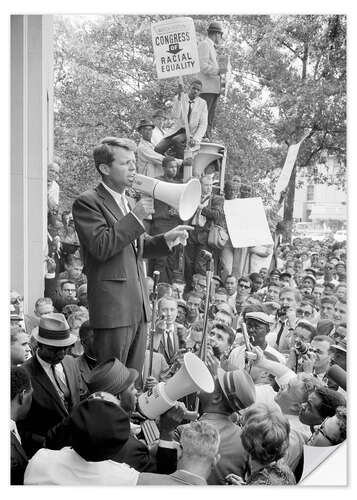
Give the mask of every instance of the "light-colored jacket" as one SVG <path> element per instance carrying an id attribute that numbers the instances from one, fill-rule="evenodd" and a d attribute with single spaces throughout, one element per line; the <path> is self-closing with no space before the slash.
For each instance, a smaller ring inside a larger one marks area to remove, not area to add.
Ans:
<path id="1" fill-rule="evenodd" d="M 220 94 L 220 83 L 219 66 L 217 60 L 217 56 L 213 41 L 209 38 L 207 38 L 198 43 L 198 51 L 200 67 L 200 72 L 196 76 L 202 83 L 202 93 L 211 93 Z"/>
<path id="2" fill-rule="evenodd" d="M 199 143 L 202 139 L 207 129 L 208 117 L 207 105 L 205 100 L 199 97 L 196 97 L 191 106 L 191 111 L 189 123 L 189 127 L 192 138 Z M 174 122 L 173 126 L 169 129 L 165 135 L 165 137 L 169 137 L 185 126 L 184 116 L 182 110 L 181 102 L 176 94 L 173 101 L 172 116 Z M 187 114 L 189 109 L 189 99 L 186 93 L 181 93 L 181 99 L 183 99 L 184 107 Z"/>

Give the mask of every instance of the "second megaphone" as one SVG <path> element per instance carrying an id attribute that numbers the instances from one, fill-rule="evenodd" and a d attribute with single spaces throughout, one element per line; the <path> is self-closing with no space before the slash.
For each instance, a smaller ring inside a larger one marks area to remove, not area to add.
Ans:
<path id="1" fill-rule="evenodd" d="M 214 389 L 214 381 L 211 374 L 203 361 L 194 354 L 189 352 L 184 355 L 183 365 L 177 373 L 165 383 L 161 382 L 155 386 L 152 390 L 140 395 L 138 399 L 138 409 L 140 413 L 150 419 L 155 419 L 175 405 L 177 400 L 187 395 L 197 391 L 203 391 L 208 393 L 212 393 Z"/>
<path id="2" fill-rule="evenodd" d="M 182 221 L 185 221 L 191 218 L 194 214 L 200 202 L 201 196 L 201 186 L 198 179 L 192 179 L 184 184 L 169 183 L 139 174 L 137 174 L 132 187 L 142 193 L 146 194 L 171 206 L 177 210 Z"/>

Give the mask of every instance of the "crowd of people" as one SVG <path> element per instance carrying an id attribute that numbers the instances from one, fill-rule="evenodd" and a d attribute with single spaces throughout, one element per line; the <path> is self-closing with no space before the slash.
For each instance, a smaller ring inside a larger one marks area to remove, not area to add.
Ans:
<path id="1" fill-rule="evenodd" d="M 281 244 L 277 250 L 276 267 L 265 266 L 246 275 L 217 273 L 213 276 L 210 285 L 207 331 L 208 342 L 206 363 L 215 380 L 215 388 L 213 394 L 199 393 L 198 421 L 188 423 L 185 419 L 185 408 L 194 410 L 195 398 L 190 395 L 159 418 L 157 435 L 153 442 L 145 435 L 143 423 L 135 404 L 137 395 L 172 377 L 182 365 L 183 354 L 188 351 L 199 355 L 205 320 L 204 316 L 207 294 L 207 278 L 203 265 L 198 274 L 192 260 L 191 281 L 176 268 L 179 258 L 157 258 L 147 268 L 160 269 L 165 280 L 158 283 L 157 320 L 154 333 L 152 370 L 149 376 L 149 343 L 141 372 L 126 366 L 116 358 L 99 362 L 93 345 L 94 335 L 89 320 L 86 277 L 75 236 L 71 248 L 61 238 L 62 227 L 56 230 L 49 226 L 52 236 L 47 264 L 45 294 L 36 301 L 33 314 L 23 314 L 23 298 L 16 291 L 11 291 L 11 484 L 77 484 L 99 484 L 294 484 L 300 479 L 304 461 L 304 443 L 313 446 L 334 446 L 346 439 L 346 392 L 347 320 L 346 245 L 329 240 L 321 242 L 305 238 L 295 238 L 291 244 Z M 246 325 L 250 346 L 249 360 L 243 332 Z M 153 279 L 147 276 L 148 295 L 153 293 Z M 71 226 L 72 214 L 65 213 L 62 217 Z"/>
<path id="2" fill-rule="evenodd" d="M 94 149 L 94 163 L 102 182 L 76 199 L 72 210 L 59 214 L 58 164 L 50 164 L 48 182 L 48 250 L 43 297 L 36 299 L 32 313 L 24 313 L 24 299 L 17 291 L 11 291 L 11 484 L 66 485 L 293 485 L 300 481 L 304 465 L 304 446 L 336 446 L 346 439 L 347 280 L 346 276 L 347 244 L 335 242 L 332 237 L 322 241 L 295 237 L 291 243 L 280 241 L 278 226 L 273 226 L 275 244 L 236 249 L 230 240 L 223 208 L 225 199 L 252 197 L 252 189 L 235 175 L 225 181 L 224 193 L 220 193 L 215 182 L 219 170 L 213 161 L 200 176 L 202 198 L 192 218 L 183 225 L 176 209 L 157 199 L 142 196 L 131 189 L 136 171 L 169 183 L 183 183 L 185 167 L 190 167 L 193 160 L 184 158 L 183 142 L 195 148 L 205 136 L 219 92 L 205 91 L 212 112 L 208 119 L 208 102 L 199 97 L 203 84 L 196 78 L 185 95 L 180 87 L 176 100 L 187 99 L 192 136 L 188 139 L 179 106 L 172 127 L 163 131 L 165 112 L 160 110 L 138 124 L 140 143 L 111 137 L 102 140 Z M 137 403 L 140 394 L 152 395 L 159 384 L 165 384 L 181 370 L 188 351 L 203 359 L 215 384 L 212 392 L 198 391 L 181 398 L 154 420 L 146 418 Z M 218 23 L 211 23 L 209 41 L 199 49 L 205 58 L 222 31 Z M 279 206 L 275 205 L 267 215 L 270 223 Z M 213 227 L 222 230 L 218 239 L 211 235 Z M 158 283 L 153 277 L 159 271 Z"/>

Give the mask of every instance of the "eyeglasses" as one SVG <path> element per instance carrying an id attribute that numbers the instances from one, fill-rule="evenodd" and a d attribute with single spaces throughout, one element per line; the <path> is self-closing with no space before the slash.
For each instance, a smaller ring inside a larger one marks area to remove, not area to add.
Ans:
<path id="1" fill-rule="evenodd" d="M 316 434 L 319 433 L 328 440 L 330 444 L 334 446 L 336 444 L 335 440 L 334 440 L 327 435 L 325 429 L 325 423 L 327 419 L 324 421 L 323 421 L 319 428 L 316 430 Z"/>
<path id="2" fill-rule="evenodd" d="M 297 308 L 296 313 L 303 316 L 304 317 L 311 317 L 312 313 L 311 312 L 300 309 L 298 309 Z"/>

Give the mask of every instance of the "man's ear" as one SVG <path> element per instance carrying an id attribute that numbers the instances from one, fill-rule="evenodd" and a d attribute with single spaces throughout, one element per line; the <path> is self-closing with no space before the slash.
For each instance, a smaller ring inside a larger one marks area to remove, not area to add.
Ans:
<path id="1" fill-rule="evenodd" d="M 220 461 L 221 457 L 221 456 L 218 452 L 214 458 L 213 466 L 217 466 L 215 465 Z"/>
<path id="2" fill-rule="evenodd" d="M 17 395 L 18 399 L 18 404 L 20 405 L 24 404 L 23 403 L 25 392 L 25 390 L 22 391 L 22 392 Z"/>
<path id="3" fill-rule="evenodd" d="M 109 170 L 110 168 L 107 164 L 101 163 L 98 167 L 99 170 L 102 175 L 107 175 L 109 174 Z"/>

